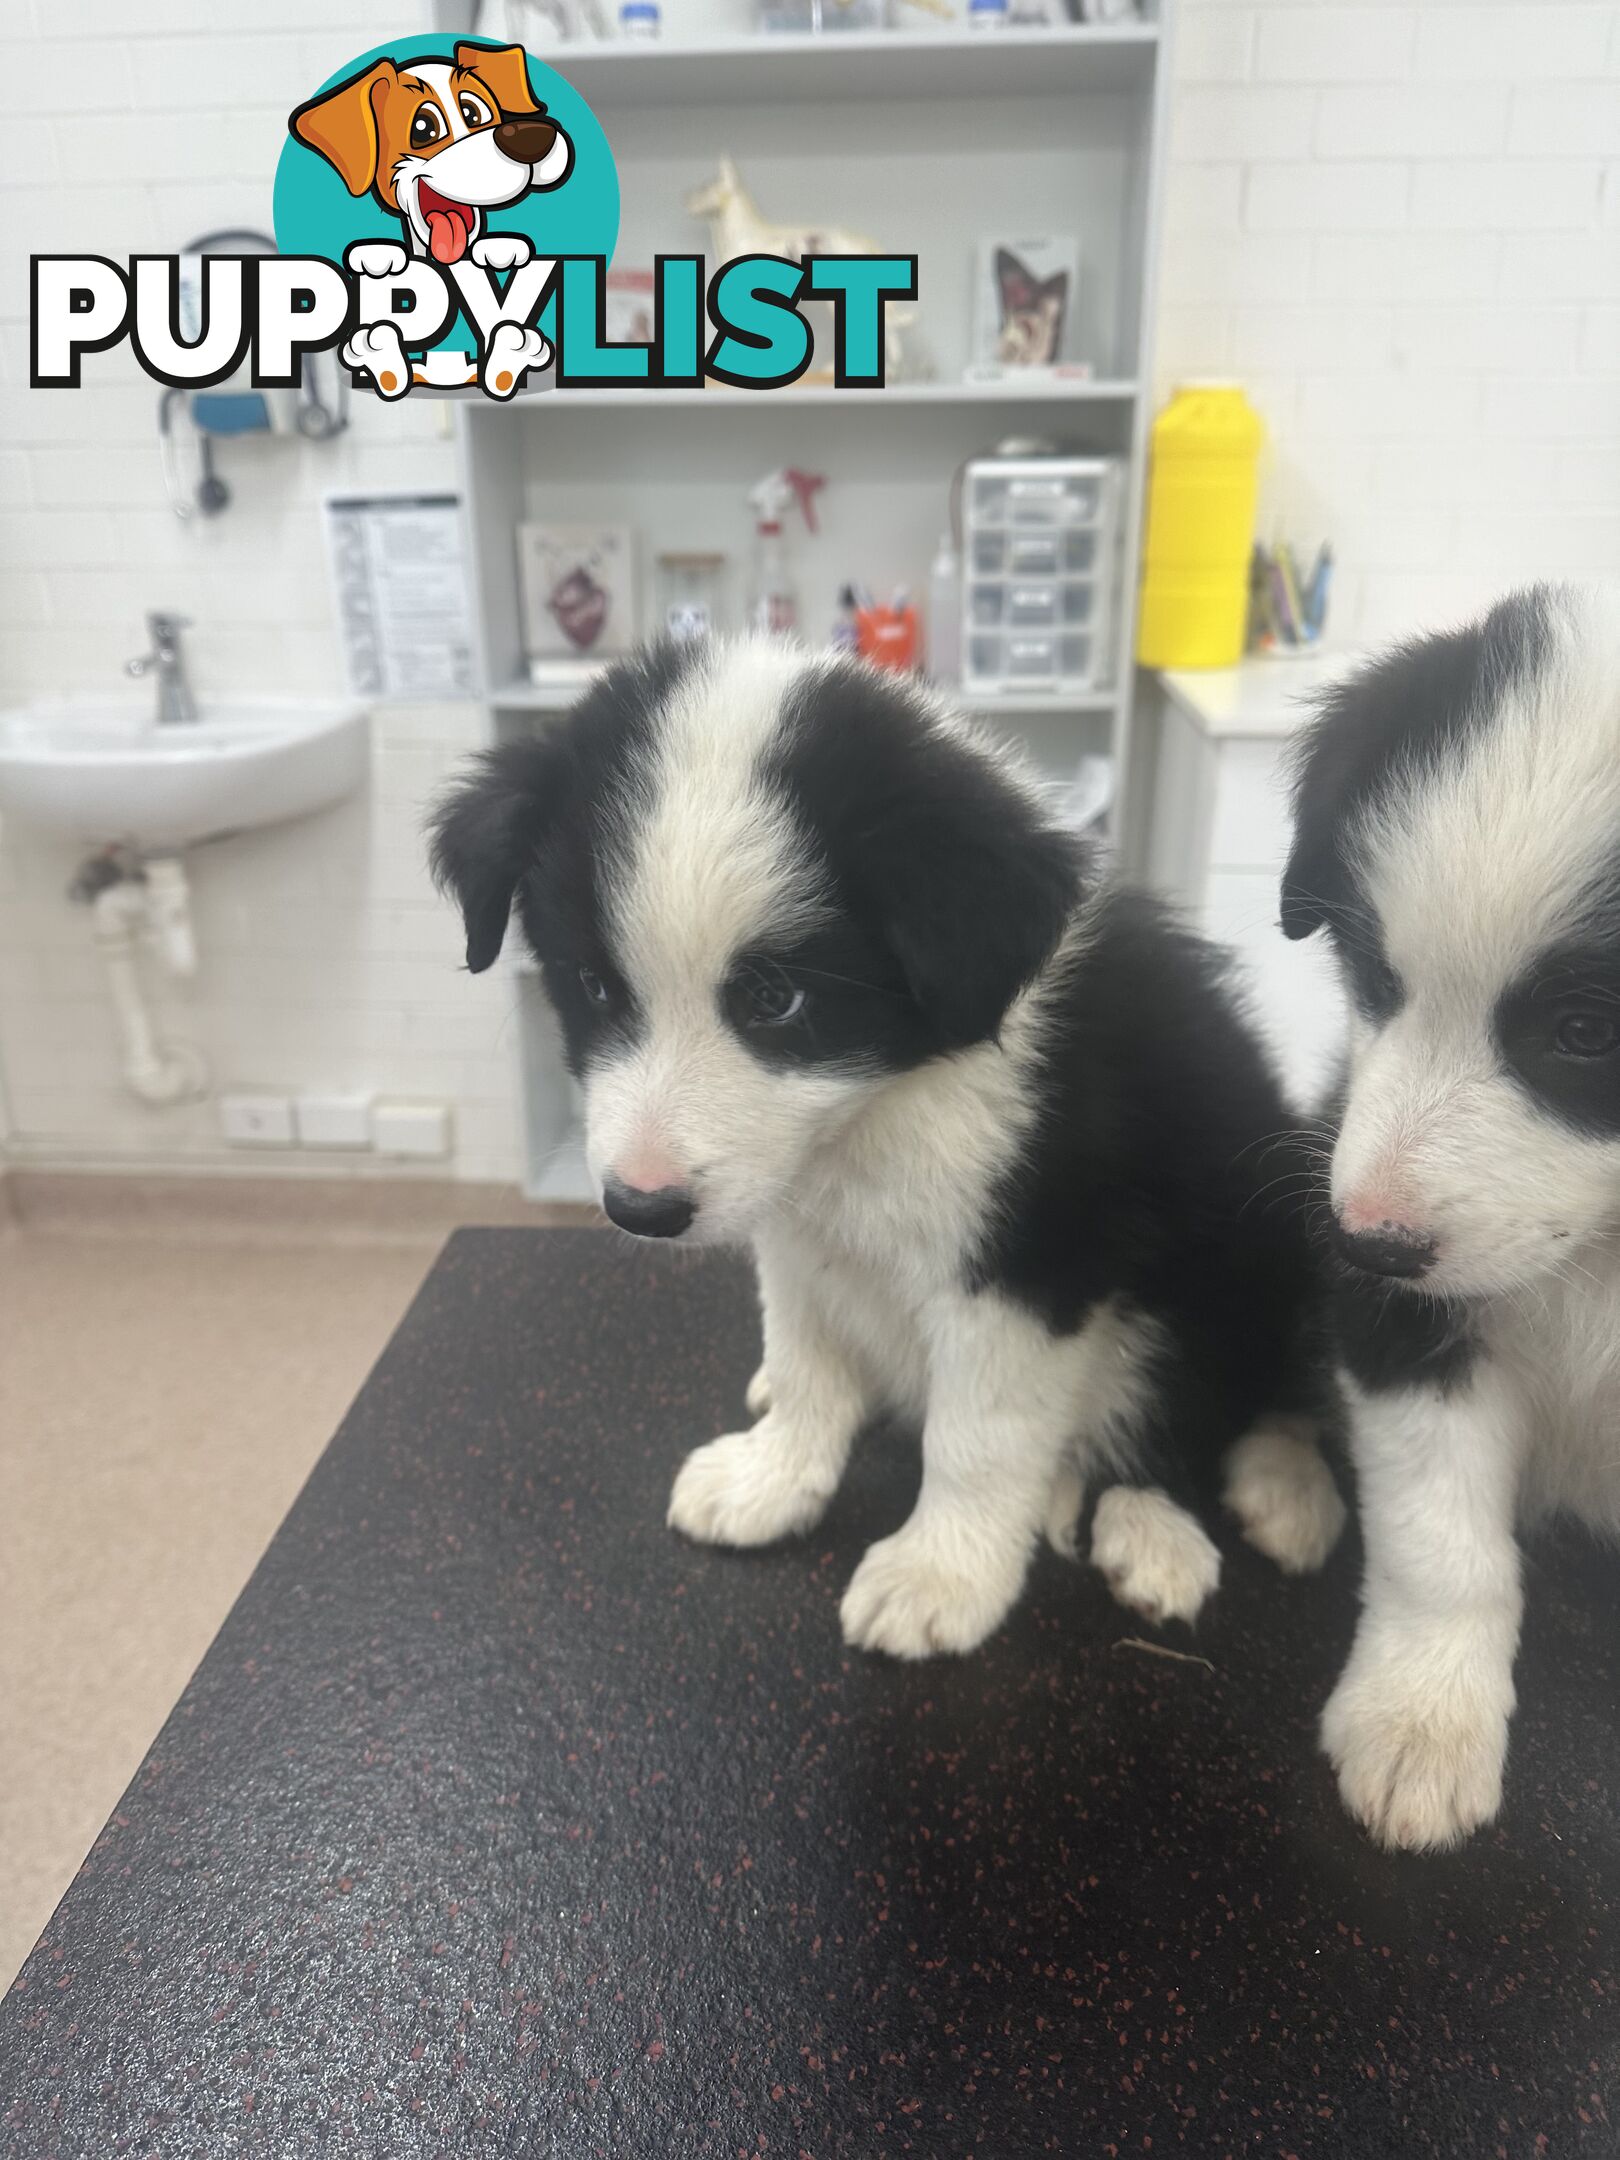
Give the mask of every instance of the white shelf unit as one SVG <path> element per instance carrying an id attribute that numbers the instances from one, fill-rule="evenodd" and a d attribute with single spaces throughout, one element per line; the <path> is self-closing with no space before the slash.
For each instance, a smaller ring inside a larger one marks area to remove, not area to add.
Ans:
<path id="1" fill-rule="evenodd" d="M 963 95 L 965 66 L 974 96 L 1071 95 L 1079 91 L 1138 87 L 1151 78 L 1162 26 L 1159 20 L 1054 28 L 1024 26 L 986 35 L 955 27 L 814 35 L 756 35 L 746 27 L 746 12 L 671 0 L 665 9 L 673 30 L 694 26 L 702 15 L 717 23 L 729 17 L 734 34 L 554 49 L 556 64 L 596 110 L 723 104 L 783 105 L 951 99 Z"/>
<path id="2" fill-rule="evenodd" d="M 865 405 L 994 408 L 1129 403 L 1136 397 L 1137 383 L 1113 378 L 1042 378 L 1021 385 L 998 382 L 901 381 L 882 388 L 856 387 L 841 390 L 828 385 L 802 383 L 773 390 L 743 389 L 716 383 L 702 389 L 651 387 L 641 390 L 588 388 L 556 393 L 548 380 L 540 389 L 519 391 L 507 406 L 495 404 L 476 388 L 449 394 L 470 412 L 494 415 L 518 409 L 550 419 L 592 407 L 639 408 L 699 405 L 704 409 L 771 406 L 790 410 L 823 406 L 850 409 Z"/>
<path id="3" fill-rule="evenodd" d="M 1111 689 L 1071 696 L 1010 692 L 973 699 L 964 691 L 957 694 L 957 702 L 986 717 L 1024 719 L 1075 714 L 1112 713 L 1117 695 Z M 585 684 L 537 683 L 520 676 L 488 691 L 488 703 L 497 714 L 556 713 L 568 711 L 583 693 Z"/>
<path id="4" fill-rule="evenodd" d="M 769 38 L 752 34 L 742 0 L 666 0 L 666 43 L 553 48 L 543 55 L 591 101 L 613 147 L 622 187 L 619 264 L 649 264 L 656 252 L 703 249 L 708 235 L 683 204 L 728 152 L 764 216 L 841 223 L 920 259 L 916 331 L 934 373 L 881 390 L 549 390 L 498 405 L 474 394 L 456 412 L 471 554 L 471 585 L 493 740 L 530 731 L 569 699 L 526 681 L 517 584 L 514 528 L 522 519 L 625 523 L 636 529 L 648 606 L 657 553 L 675 548 L 724 551 L 733 621 L 743 610 L 752 534 L 745 493 L 762 473 L 787 463 L 825 474 L 817 535 L 793 534 L 793 562 L 805 634 L 819 642 L 845 581 L 921 593 L 949 508 L 952 477 L 967 459 L 1015 438 L 1119 456 L 1127 464 L 1114 688 L 1073 700 L 1008 696 L 981 707 L 1055 779 L 1070 779 L 1083 754 L 1109 754 L 1116 774 L 1115 832 L 1129 760 L 1132 634 L 1165 109 L 1170 0 L 1130 24 L 1002 31 L 918 30 Z M 1076 232 L 1082 265 L 1064 352 L 1091 367 L 1088 379 L 966 383 L 978 242 L 982 236 Z M 516 969 L 530 1191 L 550 1197 L 584 1193 L 573 1099 L 537 977 Z M 436 27 L 451 35 L 468 27 L 458 0 L 436 0 Z"/>

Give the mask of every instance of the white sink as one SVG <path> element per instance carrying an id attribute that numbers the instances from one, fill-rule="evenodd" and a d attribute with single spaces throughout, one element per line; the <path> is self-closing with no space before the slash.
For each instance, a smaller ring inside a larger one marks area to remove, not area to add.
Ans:
<path id="1" fill-rule="evenodd" d="M 139 702 L 92 698 L 46 701 L 0 713 L 0 814 L 88 844 L 124 841 L 148 852 L 172 850 L 212 836 L 260 827 L 305 815 L 344 798 L 361 783 L 367 764 L 367 709 L 354 703 L 267 699 L 204 702 L 195 723 L 157 726 L 149 696 Z"/>

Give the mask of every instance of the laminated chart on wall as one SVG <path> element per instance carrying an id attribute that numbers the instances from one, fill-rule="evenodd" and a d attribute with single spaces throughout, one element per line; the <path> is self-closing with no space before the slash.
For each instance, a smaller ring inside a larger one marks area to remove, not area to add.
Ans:
<path id="1" fill-rule="evenodd" d="M 405 699 L 472 696 L 476 691 L 459 497 L 452 493 L 373 492 L 328 494 L 324 506 L 334 598 L 351 688 L 359 695 Z"/>

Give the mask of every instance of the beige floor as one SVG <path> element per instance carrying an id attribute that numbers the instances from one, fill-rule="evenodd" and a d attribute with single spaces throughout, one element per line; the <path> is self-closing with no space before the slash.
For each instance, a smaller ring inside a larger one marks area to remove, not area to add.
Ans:
<path id="1" fill-rule="evenodd" d="M 34 1205 L 0 1229 L 0 1989 L 8 1985 L 429 1266 L 442 1225 L 388 1223 L 362 1238 L 319 1219 L 301 1228 L 296 1207 L 274 1196 L 262 1224 L 244 1195 L 211 1220 L 170 1221 L 150 1191 L 112 1226 L 86 1206 L 81 1179 L 68 1206 Z"/>

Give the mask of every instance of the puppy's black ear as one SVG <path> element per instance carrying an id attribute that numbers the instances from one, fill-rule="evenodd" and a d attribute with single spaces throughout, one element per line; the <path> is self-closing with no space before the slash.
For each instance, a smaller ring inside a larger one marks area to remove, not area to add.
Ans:
<path id="1" fill-rule="evenodd" d="M 1286 938 L 1299 941 L 1313 934 L 1328 921 L 1329 905 L 1324 896 L 1325 888 L 1336 872 L 1333 858 L 1301 836 L 1296 839 L 1285 869 L 1281 886 L 1280 925 Z"/>
<path id="2" fill-rule="evenodd" d="M 1289 940 L 1302 940 L 1325 926 L 1349 894 L 1340 847 L 1341 830 L 1358 808 L 1363 787 L 1369 704 L 1359 677 L 1323 697 L 1315 718 L 1292 748 L 1294 839 L 1281 884 L 1280 926 Z"/>
<path id="3" fill-rule="evenodd" d="M 1086 853 L 1076 836 L 1053 828 L 1022 786 L 978 745 L 949 731 L 897 680 L 853 664 L 810 671 L 789 706 L 780 780 L 828 856 L 836 881 L 855 911 L 893 954 L 915 1002 L 943 1048 L 956 1049 L 994 1036 L 1009 1006 L 1053 950 L 1080 891 Z"/>
<path id="4" fill-rule="evenodd" d="M 1076 837 L 1052 830 L 1010 788 L 963 799 L 947 791 L 899 811 L 880 843 L 889 854 L 881 880 L 888 941 L 903 969 L 912 993 L 947 1048 L 961 1048 L 994 1036 L 1013 1001 L 1053 951 L 1081 889 L 1082 851 Z"/>
<path id="5" fill-rule="evenodd" d="M 431 862 L 436 883 L 455 898 L 462 912 L 466 935 L 467 967 L 475 974 L 490 967 L 501 951 L 518 880 L 559 823 L 567 797 L 567 759 L 559 741 L 543 735 L 479 755 L 469 775 L 445 793 L 430 816 Z"/>
<path id="6" fill-rule="evenodd" d="M 1289 938 L 1303 938 L 1357 902 L 1354 857 L 1361 816 L 1388 788 L 1424 771 L 1489 719 L 1509 692 L 1532 681 L 1549 665 L 1558 647 L 1557 627 L 1570 596 L 1542 585 L 1508 595 L 1476 623 L 1401 644 L 1328 688 L 1318 699 L 1317 715 L 1293 751 L 1295 842 L 1282 885 L 1281 926 Z"/>

